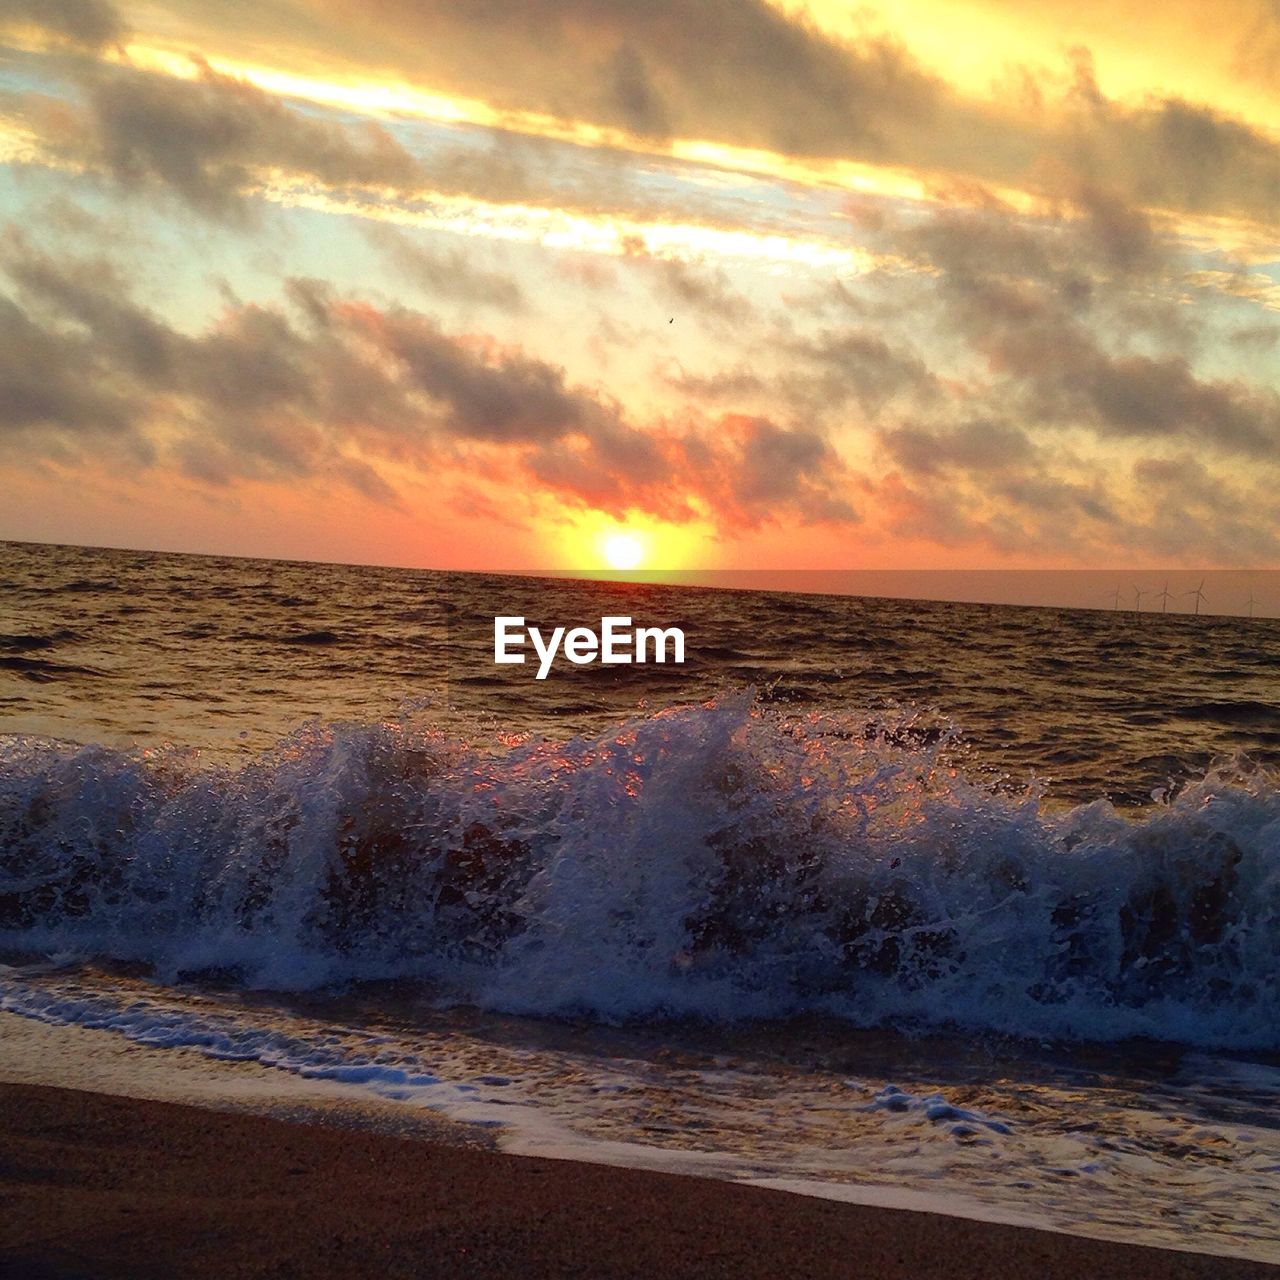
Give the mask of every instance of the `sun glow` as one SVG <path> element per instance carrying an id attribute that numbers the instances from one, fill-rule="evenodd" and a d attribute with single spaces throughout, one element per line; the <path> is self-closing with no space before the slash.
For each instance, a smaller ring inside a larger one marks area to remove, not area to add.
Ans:
<path id="1" fill-rule="evenodd" d="M 558 570 L 587 574 L 634 574 L 647 580 L 660 580 L 664 575 L 720 567 L 715 561 L 715 530 L 702 519 L 677 523 L 656 519 L 641 510 L 616 514 L 590 509 L 569 515 L 559 512 L 548 518 L 542 541 L 546 564 Z"/>
<path id="2" fill-rule="evenodd" d="M 638 569 L 644 561 L 646 548 L 643 539 L 635 533 L 625 530 L 618 530 L 602 536 L 601 551 L 608 566 L 612 569 L 620 571 L 628 571 Z"/>

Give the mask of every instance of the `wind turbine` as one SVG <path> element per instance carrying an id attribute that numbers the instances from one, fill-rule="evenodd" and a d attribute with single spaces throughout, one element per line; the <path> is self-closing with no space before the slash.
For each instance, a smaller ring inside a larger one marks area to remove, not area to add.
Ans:
<path id="1" fill-rule="evenodd" d="M 1135 612 L 1141 612 L 1141 600 L 1144 595 L 1150 593 L 1141 589 L 1135 585 L 1133 590 L 1135 601 Z"/>
<path id="2" fill-rule="evenodd" d="M 1198 587 L 1192 591 L 1185 593 L 1186 595 L 1195 597 L 1195 604 L 1194 613 L 1198 616 L 1200 605 L 1204 602 L 1205 598 L 1203 591 L 1204 580 L 1203 578 Z"/>
<path id="3" fill-rule="evenodd" d="M 1252 618 L 1254 616 L 1254 612 L 1257 602 L 1251 593 L 1246 603 L 1248 610 L 1248 617 Z"/>
<path id="4" fill-rule="evenodd" d="M 1172 597 L 1168 589 L 1168 580 L 1166 580 L 1163 590 L 1159 593 L 1156 593 L 1156 598 L 1162 602 L 1162 613 L 1167 613 L 1168 600 Z"/>
<path id="5" fill-rule="evenodd" d="M 1113 609 L 1118 611 L 1120 602 L 1121 590 L 1118 585 L 1114 592 L 1113 601 Z"/>

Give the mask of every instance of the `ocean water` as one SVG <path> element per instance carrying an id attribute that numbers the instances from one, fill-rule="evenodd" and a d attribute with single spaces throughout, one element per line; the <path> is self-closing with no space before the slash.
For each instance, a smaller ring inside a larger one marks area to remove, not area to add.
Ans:
<path id="1" fill-rule="evenodd" d="M 319 566 L 8 544 L 0 557 L 0 1009 L 324 1078 L 498 1128 L 507 1147 L 660 1167 L 1256 1257 L 1280 1256 L 1280 628 L 1277 623 Z M 618 614 L 687 631 L 687 666 L 557 668 L 549 679 L 491 663 L 494 613 L 522 614 L 541 626 Z"/>

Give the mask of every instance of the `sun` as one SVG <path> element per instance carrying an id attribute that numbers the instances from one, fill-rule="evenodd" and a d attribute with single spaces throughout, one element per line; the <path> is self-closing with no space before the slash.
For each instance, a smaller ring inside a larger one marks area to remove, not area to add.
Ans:
<path id="1" fill-rule="evenodd" d="M 617 531 L 606 535 L 602 540 L 601 548 L 605 561 L 611 569 L 622 571 L 637 569 L 644 558 L 645 550 L 644 542 L 637 534 L 626 531 Z"/>

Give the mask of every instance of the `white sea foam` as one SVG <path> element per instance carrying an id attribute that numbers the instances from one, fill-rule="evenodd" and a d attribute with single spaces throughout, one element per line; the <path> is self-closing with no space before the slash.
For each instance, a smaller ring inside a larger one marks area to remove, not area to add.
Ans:
<path id="1" fill-rule="evenodd" d="M 1105 800 L 1056 813 L 1032 793 L 1015 794 L 966 777 L 942 740 L 913 724 L 844 716 L 783 717 L 743 695 L 627 721 L 608 733 L 561 742 L 476 743 L 401 721 L 305 729 L 238 771 L 204 767 L 193 753 L 116 750 L 26 738 L 0 739 L 0 946 L 147 962 L 162 978 L 210 968 L 256 986 L 298 990 L 359 978 L 419 978 L 460 1002 L 539 1015 L 585 1014 L 605 1020 L 682 1015 L 724 1019 L 824 1011 L 863 1025 L 957 1026 L 1030 1036 L 1099 1039 L 1146 1036 L 1209 1047 L 1280 1047 L 1280 787 L 1274 773 L 1223 767 L 1138 819 L 1120 816 Z"/>

